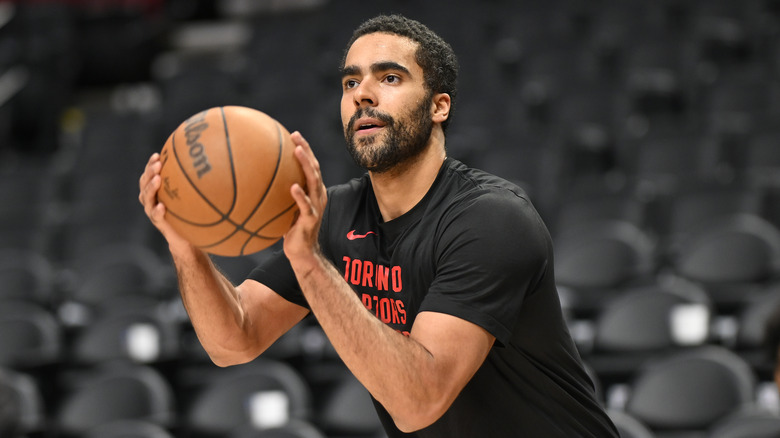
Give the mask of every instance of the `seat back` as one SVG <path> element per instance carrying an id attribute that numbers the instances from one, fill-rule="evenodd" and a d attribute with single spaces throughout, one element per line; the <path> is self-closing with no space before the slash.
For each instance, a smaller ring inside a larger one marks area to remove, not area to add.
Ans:
<path id="1" fill-rule="evenodd" d="M 654 430 L 702 430 L 710 427 L 719 420 L 750 405 L 754 398 L 755 376 L 747 363 L 734 353 L 718 346 L 707 346 L 696 350 L 677 353 L 659 360 L 650 362 L 637 372 L 626 406 L 626 411 Z"/>

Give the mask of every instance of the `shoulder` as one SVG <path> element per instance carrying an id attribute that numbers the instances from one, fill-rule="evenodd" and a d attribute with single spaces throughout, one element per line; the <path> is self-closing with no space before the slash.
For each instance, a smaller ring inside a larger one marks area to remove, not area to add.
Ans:
<path id="1" fill-rule="evenodd" d="M 545 228 L 533 204 L 524 190 L 517 185 L 509 181 L 481 170 L 469 167 L 455 160 L 448 163 L 447 175 L 448 185 L 450 186 L 449 209 L 450 214 L 459 217 L 473 217 L 489 223 L 496 221 L 511 221 L 515 226 L 525 221 L 528 226 Z"/>
<path id="2" fill-rule="evenodd" d="M 477 168 L 473 168 L 453 159 L 448 159 L 445 165 L 444 179 L 450 188 L 455 188 L 459 195 L 456 200 L 477 198 L 484 196 L 496 202 L 506 202 L 532 206 L 529 197 L 521 187 L 507 180 Z"/>
<path id="3" fill-rule="evenodd" d="M 514 257 L 529 257 L 541 260 L 550 259 L 552 251 L 552 242 L 548 229 L 527 195 L 519 186 L 494 175 L 455 162 L 447 170 L 448 195 L 442 200 L 445 207 L 438 223 L 439 251 L 445 251 L 458 248 L 482 248 L 486 251 L 492 251 L 503 254 L 507 251 L 515 253 Z"/>

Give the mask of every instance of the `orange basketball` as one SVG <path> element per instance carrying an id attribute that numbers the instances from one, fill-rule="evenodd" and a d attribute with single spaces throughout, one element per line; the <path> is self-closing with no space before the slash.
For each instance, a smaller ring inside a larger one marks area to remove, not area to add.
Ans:
<path id="1" fill-rule="evenodd" d="M 280 123 L 261 111 L 239 106 L 226 106 L 207 109 L 187 119 L 170 135 L 161 152 L 162 167 L 161 171 L 162 185 L 158 193 L 158 200 L 167 206 L 166 220 L 184 237 L 196 246 L 211 254 L 226 256 L 237 256 L 251 254 L 266 248 L 278 241 L 288 230 L 296 218 L 298 209 L 289 191 L 295 181 L 304 187 L 304 176 L 297 159 L 293 156 L 294 146 L 289 133 Z"/>

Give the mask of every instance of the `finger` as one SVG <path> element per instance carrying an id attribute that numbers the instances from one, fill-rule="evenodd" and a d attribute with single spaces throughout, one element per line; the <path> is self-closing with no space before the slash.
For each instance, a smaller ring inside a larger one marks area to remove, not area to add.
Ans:
<path id="1" fill-rule="evenodd" d="M 153 176 L 143 188 L 140 195 L 141 202 L 147 215 L 150 216 L 152 207 L 153 209 L 158 203 L 157 194 L 160 187 L 162 178 L 161 178 L 159 174 Z"/>
<path id="2" fill-rule="evenodd" d="M 296 131 L 291 134 L 293 141 L 296 146 L 300 146 L 303 150 L 306 156 L 311 162 L 312 167 L 316 169 L 318 173 L 320 170 L 319 162 L 313 152 L 311 148 L 309 143 L 305 139 L 299 131 Z"/>
<path id="3" fill-rule="evenodd" d="M 151 207 L 148 213 L 150 220 L 155 227 L 160 231 L 165 238 L 170 240 L 174 236 L 176 235 L 171 226 L 165 219 L 166 211 L 166 206 L 162 203 L 157 203 L 152 207 Z"/>
<path id="4" fill-rule="evenodd" d="M 313 152 L 309 144 L 305 139 L 300 132 L 296 131 L 291 134 L 293 141 L 296 145 L 294 153 L 299 162 L 304 173 L 306 184 L 303 189 L 309 198 L 308 200 L 312 205 L 315 210 L 322 210 L 327 199 L 325 186 L 322 177 L 320 164 Z"/>
<path id="5" fill-rule="evenodd" d="M 306 192 L 299 184 L 295 183 L 291 188 L 291 194 L 296 203 L 300 213 L 300 216 L 304 216 L 309 217 L 316 216 L 317 212 L 309 197 Z"/>
<path id="6" fill-rule="evenodd" d="M 154 176 L 154 175 L 159 173 L 161 168 L 160 157 L 158 153 L 156 153 L 151 156 L 146 165 L 142 174 L 139 179 L 139 199 L 143 204 L 143 197 L 144 190 Z"/>
<path id="7" fill-rule="evenodd" d="M 164 222 L 164 218 L 166 210 L 165 204 L 161 203 L 157 203 L 150 208 L 149 216 L 152 221 L 157 224 Z"/>
<path id="8" fill-rule="evenodd" d="M 293 142 L 296 146 L 301 146 L 305 149 L 310 151 L 311 150 L 310 146 L 308 142 L 299 131 L 294 131 L 291 135 Z"/>
<path id="9" fill-rule="evenodd" d="M 159 153 L 155 153 L 150 156 L 150 157 L 146 165 L 142 174 L 142 178 L 148 175 L 150 171 L 156 164 L 160 162 L 160 155 Z"/>
<path id="10" fill-rule="evenodd" d="M 320 200 L 324 191 L 324 185 L 318 161 L 304 150 L 302 146 L 297 146 L 295 152 L 303 171 L 306 184 L 306 189 L 310 197 L 317 200 Z"/>

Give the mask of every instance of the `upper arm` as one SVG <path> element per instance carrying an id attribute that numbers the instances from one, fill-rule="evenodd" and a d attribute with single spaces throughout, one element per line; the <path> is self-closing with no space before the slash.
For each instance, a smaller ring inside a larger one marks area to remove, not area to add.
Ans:
<path id="1" fill-rule="evenodd" d="M 496 337 L 499 344 L 508 344 L 525 298 L 535 290 L 540 280 L 547 274 L 551 255 L 546 229 L 527 203 L 513 195 L 503 192 L 486 194 L 462 203 L 461 207 L 453 212 L 439 231 L 436 252 L 436 275 L 419 310 L 446 313 L 469 321 L 484 328 Z"/>
<path id="2" fill-rule="evenodd" d="M 435 312 L 421 312 L 416 318 L 409 337 L 419 343 L 427 350 L 431 357 L 431 368 L 424 370 L 428 373 L 427 380 L 440 399 L 437 407 L 436 418 L 444 413 L 483 363 L 494 343 L 495 337 L 482 327 L 460 318 L 448 314 Z"/>

